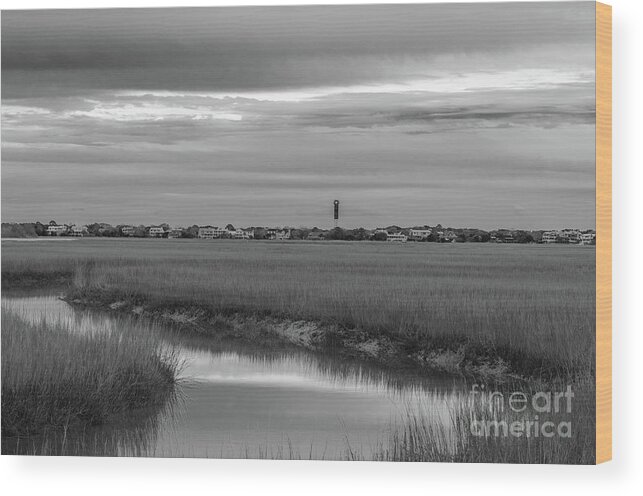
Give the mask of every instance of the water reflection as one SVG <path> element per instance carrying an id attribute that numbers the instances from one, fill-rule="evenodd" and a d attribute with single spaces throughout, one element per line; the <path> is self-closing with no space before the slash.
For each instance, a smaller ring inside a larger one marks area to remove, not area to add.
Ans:
<path id="1" fill-rule="evenodd" d="M 184 362 L 178 395 L 173 402 L 116 419 L 108 425 L 88 428 L 81 432 L 52 433 L 29 440 L 3 440 L 3 451 L 27 454 L 52 454 L 114 456 L 262 457 L 271 458 L 345 458 L 349 450 L 369 459 L 385 440 L 395 426 L 402 423 L 409 411 L 420 411 L 435 422 L 446 424 L 450 421 L 448 404 L 455 391 L 464 391 L 465 385 L 448 377 L 434 377 L 427 379 L 400 377 L 356 363 L 351 363 L 286 347 L 276 350 L 264 350 L 242 342 L 227 342 L 177 331 L 162 325 L 151 325 L 167 345 L 175 348 Z M 117 328 L 135 332 L 149 331 L 150 324 L 134 318 L 99 312 L 76 310 L 54 296 L 18 296 L 3 300 L 7 308 L 32 322 L 63 322 L 75 332 L 93 332 Z"/>
<path id="2" fill-rule="evenodd" d="M 154 456 L 153 452 L 158 440 L 160 421 L 164 416 L 173 416 L 174 400 L 167 403 L 143 410 L 132 412 L 126 416 L 120 416 L 116 418 L 109 424 L 98 426 L 92 426 L 82 429 L 71 429 L 67 431 L 55 430 L 42 435 L 25 438 L 2 438 L 2 454 L 58 456 Z"/>

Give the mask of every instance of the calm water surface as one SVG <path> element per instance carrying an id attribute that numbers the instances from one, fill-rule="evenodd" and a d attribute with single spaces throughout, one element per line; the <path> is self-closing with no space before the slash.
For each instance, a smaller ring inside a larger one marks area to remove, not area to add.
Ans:
<path id="1" fill-rule="evenodd" d="M 379 447 L 386 444 L 393 430 L 401 425 L 408 412 L 420 410 L 436 422 L 448 423 L 449 413 L 447 405 L 452 394 L 465 388 L 463 382 L 447 377 L 419 378 L 399 377 L 356 363 L 349 363 L 287 347 L 276 350 L 259 350 L 247 344 L 218 342 L 210 338 L 194 336 L 154 324 L 153 328 L 168 345 L 175 348 L 184 362 L 176 400 L 153 411 L 138 412 L 104 426 L 92 427 L 83 432 L 70 432 L 45 438 L 21 440 L 19 445 L 12 445 L 11 450 L 23 453 L 50 451 L 54 454 L 191 457 L 346 458 L 351 452 L 370 459 Z M 86 310 L 76 310 L 55 296 L 16 296 L 3 299 L 4 304 L 28 320 L 54 322 L 62 320 L 76 332 L 126 327 L 129 332 L 141 332 L 142 327 L 151 325 L 133 318 Z"/>

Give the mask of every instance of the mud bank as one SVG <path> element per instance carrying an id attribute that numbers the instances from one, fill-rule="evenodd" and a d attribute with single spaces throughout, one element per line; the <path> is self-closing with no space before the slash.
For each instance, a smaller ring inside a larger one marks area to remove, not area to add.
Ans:
<path id="1" fill-rule="evenodd" d="M 274 346 L 288 343 L 314 352 L 331 353 L 336 356 L 365 361 L 392 369 L 418 373 L 439 372 L 460 375 L 495 383 L 523 381 L 524 377 L 511 369 L 507 362 L 500 357 L 478 354 L 464 343 L 454 347 L 419 347 L 410 342 L 384 335 L 375 335 L 359 328 L 348 328 L 338 324 L 235 312 L 225 313 L 213 311 L 205 306 L 147 302 L 144 298 L 101 289 L 81 290 L 76 289 L 69 292 L 63 299 L 71 305 L 135 315 L 148 319 L 159 321 L 180 330 L 211 336 L 218 339 L 240 339 L 264 346 Z"/>

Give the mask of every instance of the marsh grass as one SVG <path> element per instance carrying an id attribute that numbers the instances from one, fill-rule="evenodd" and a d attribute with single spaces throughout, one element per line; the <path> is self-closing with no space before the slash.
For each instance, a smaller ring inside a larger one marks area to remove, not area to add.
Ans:
<path id="1" fill-rule="evenodd" d="M 103 293 L 109 297 L 135 300 L 152 307 L 169 308 L 200 307 L 214 314 L 230 315 L 236 312 L 325 322 L 351 330 L 358 328 L 376 336 L 386 336 L 402 344 L 409 354 L 424 358 L 434 351 L 448 351 L 480 366 L 503 363 L 521 375 L 547 379 L 594 374 L 595 294 L 595 254 L 594 247 L 455 244 L 323 243 L 302 243 L 148 240 L 82 240 L 72 243 L 49 243 L 44 251 L 34 243 L 18 247 L 3 245 L 2 281 L 19 281 L 22 275 L 69 273 L 76 295 Z"/>
<path id="2" fill-rule="evenodd" d="M 60 430 L 104 423 L 113 415 L 163 402 L 173 390 L 179 362 L 172 350 L 164 349 L 151 333 L 93 332 L 77 333 L 67 328 L 63 322 L 27 322 L 3 303 L 2 312 L 2 436 L 34 436 L 52 429 Z"/>
<path id="3" fill-rule="evenodd" d="M 36 242 L 17 247 L 3 244 L 2 286 L 53 274 L 68 274 L 72 297 L 105 298 L 106 303 L 123 300 L 168 311 L 199 307 L 215 315 L 247 314 L 317 321 L 388 338 L 399 344 L 409 356 L 449 359 L 497 368 L 499 363 L 528 381 L 519 386 L 555 389 L 570 382 L 586 399 L 573 411 L 574 438 L 474 437 L 470 431 L 471 418 L 512 421 L 511 412 L 499 412 L 465 398 L 454 399 L 448 422 L 436 422 L 429 410 L 409 412 L 406 422 L 394 430 L 375 457 L 382 460 L 541 463 L 590 463 L 594 460 L 595 294 L 595 251 L 593 247 L 471 244 L 304 243 L 148 240 L 82 240 L 64 245 L 51 242 L 44 251 Z M 360 459 L 361 453 L 349 450 L 348 459 Z"/>
<path id="4" fill-rule="evenodd" d="M 200 307 L 214 314 L 245 313 L 325 322 L 351 329 L 357 328 L 397 340 L 412 354 L 422 358 L 434 350 L 445 350 L 462 355 L 466 360 L 492 364 L 500 360 L 520 375 L 549 379 L 594 373 L 595 297 L 595 250 L 591 247 L 421 243 L 404 245 L 372 242 L 356 243 L 252 242 L 149 240 L 87 240 L 70 243 L 40 243 L 3 244 L 2 277 L 4 286 L 67 274 L 76 296 L 99 291 L 113 298 L 131 299 L 160 308 Z"/>
<path id="5" fill-rule="evenodd" d="M 508 405 L 487 394 L 472 395 L 464 391 L 446 396 L 448 412 L 446 421 L 436 422 L 432 405 L 428 404 L 422 409 L 408 409 L 403 424 L 392 429 L 390 437 L 375 454 L 375 459 L 382 461 L 486 463 L 573 464 L 594 464 L 595 458 L 594 421 L 594 387 L 592 383 L 582 381 L 572 384 L 576 396 L 570 413 L 565 410 L 542 413 L 529 408 L 523 412 L 514 411 Z M 562 422 L 571 425 L 571 437 L 562 437 L 557 433 L 551 437 L 543 436 L 541 428 L 544 422 L 550 422 L 556 427 Z M 511 424 L 516 422 L 523 425 L 527 419 L 538 427 L 529 429 L 529 434 L 524 431 L 518 436 L 511 433 Z M 516 388 L 530 396 L 537 392 L 536 387 L 527 393 L 524 383 Z M 472 428 L 474 421 L 477 426 L 483 425 L 492 426 L 483 434 L 478 427 Z M 561 383 L 559 387 L 563 390 L 566 386 Z M 503 431 L 503 425 L 509 426 Z"/>

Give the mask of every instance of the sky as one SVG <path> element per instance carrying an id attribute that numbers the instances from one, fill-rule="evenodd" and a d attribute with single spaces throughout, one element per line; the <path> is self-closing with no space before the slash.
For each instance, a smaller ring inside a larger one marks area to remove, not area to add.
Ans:
<path id="1" fill-rule="evenodd" d="M 332 227 L 332 201 L 339 199 L 341 227 L 439 224 L 456 227 L 545 229 L 595 227 L 595 117 L 594 2 L 516 3 L 149 9 L 2 11 L 2 221 L 144 223 Z"/>

